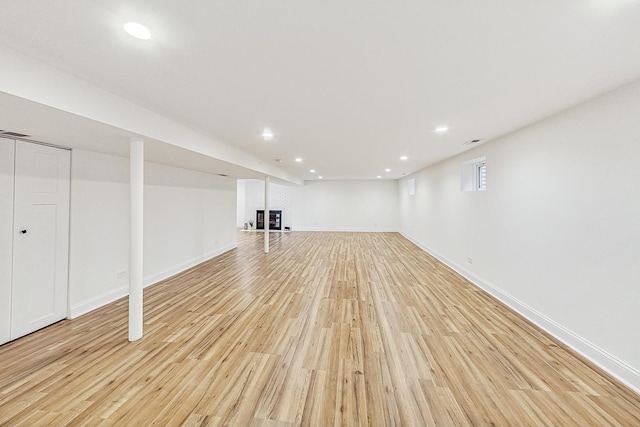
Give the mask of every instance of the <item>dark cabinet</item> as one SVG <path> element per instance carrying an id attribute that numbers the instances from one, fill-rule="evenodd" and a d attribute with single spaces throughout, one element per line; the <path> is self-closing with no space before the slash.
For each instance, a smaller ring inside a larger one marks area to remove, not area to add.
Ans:
<path id="1" fill-rule="evenodd" d="M 269 230 L 282 230 L 282 210 L 269 210 Z M 256 229 L 264 229 L 264 210 L 257 210 L 256 221 Z"/>

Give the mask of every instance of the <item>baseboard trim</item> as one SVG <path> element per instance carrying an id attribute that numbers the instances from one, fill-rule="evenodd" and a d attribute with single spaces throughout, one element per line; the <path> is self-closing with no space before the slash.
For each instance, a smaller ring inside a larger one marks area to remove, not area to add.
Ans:
<path id="1" fill-rule="evenodd" d="M 75 306 L 71 307 L 69 314 L 69 319 L 74 319 L 110 303 L 115 301 L 128 295 L 128 287 L 121 287 L 114 290 L 110 291 L 89 299 Z"/>
<path id="2" fill-rule="evenodd" d="M 208 253 L 148 277 L 144 279 L 143 284 L 145 288 L 168 278 L 222 254 L 237 247 L 237 242 Z M 94 310 L 104 306 L 128 295 L 128 285 L 109 291 L 80 303 L 70 308 L 68 318 L 73 319 L 81 316 Z"/>
<path id="3" fill-rule="evenodd" d="M 451 268 L 479 288 L 485 291 L 531 322 L 575 351 L 624 384 L 635 392 L 640 394 L 640 371 L 629 365 L 575 333 L 568 329 L 488 282 L 479 277 L 425 245 L 421 242 L 401 230 L 400 234 L 420 248 Z"/>
<path id="4" fill-rule="evenodd" d="M 143 284 L 145 288 L 173 276 L 197 265 L 211 259 L 237 247 L 237 243 L 234 243 L 202 255 L 193 259 L 165 270 L 161 272 L 145 278 Z"/>

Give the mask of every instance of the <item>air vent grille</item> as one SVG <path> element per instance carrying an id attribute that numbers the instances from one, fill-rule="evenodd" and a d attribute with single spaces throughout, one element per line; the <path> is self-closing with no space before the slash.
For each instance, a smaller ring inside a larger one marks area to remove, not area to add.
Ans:
<path id="1" fill-rule="evenodd" d="M 21 138 L 25 138 L 30 136 L 28 135 L 15 132 L 7 131 L 0 131 L 0 135 L 10 136 L 12 137 Z"/>
<path id="2" fill-rule="evenodd" d="M 471 139 L 473 140 L 469 140 L 463 143 L 463 145 L 472 145 L 477 143 L 481 141 L 480 139 Z"/>

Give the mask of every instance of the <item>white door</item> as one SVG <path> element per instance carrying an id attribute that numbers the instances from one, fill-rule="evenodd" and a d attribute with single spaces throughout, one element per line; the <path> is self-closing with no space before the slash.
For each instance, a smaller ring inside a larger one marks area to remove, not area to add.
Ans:
<path id="1" fill-rule="evenodd" d="M 12 262 L 13 240 L 13 201 L 14 179 L 14 153 L 15 141 L 6 139 L 0 138 L 0 344 L 10 341 L 11 304 Z"/>
<path id="2" fill-rule="evenodd" d="M 13 268 L 11 320 L 11 339 L 15 339 L 65 318 L 67 314 L 68 263 L 69 219 L 70 161 L 70 151 L 21 141 L 16 141 L 15 164 L 14 220 L 13 231 Z"/>

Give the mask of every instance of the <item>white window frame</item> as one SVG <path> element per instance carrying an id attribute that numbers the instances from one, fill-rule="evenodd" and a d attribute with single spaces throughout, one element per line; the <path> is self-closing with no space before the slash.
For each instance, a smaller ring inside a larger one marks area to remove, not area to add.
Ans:
<path id="1" fill-rule="evenodd" d="M 486 160 L 473 164 L 475 177 L 474 181 L 476 191 L 486 191 Z M 484 173 L 482 171 L 484 168 Z M 483 177 L 484 174 L 484 178 Z"/>
<path id="2" fill-rule="evenodd" d="M 461 171 L 461 190 L 466 192 L 473 191 L 486 191 L 486 175 L 487 169 L 486 160 L 486 156 L 482 156 L 465 162 L 462 164 Z M 483 167 L 485 176 L 484 181 L 481 177 Z"/>

